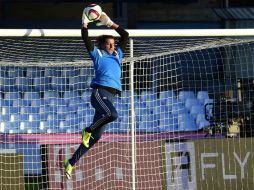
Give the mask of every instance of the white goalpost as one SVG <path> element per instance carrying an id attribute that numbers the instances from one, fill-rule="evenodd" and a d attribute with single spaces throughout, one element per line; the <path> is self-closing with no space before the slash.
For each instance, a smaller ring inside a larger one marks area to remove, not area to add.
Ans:
<path id="1" fill-rule="evenodd" d="M 128 30 L 130 39 L 122 65 L 122 77 L 123 93 L 115 98 L 115 105 L 119 116 L 117 120 L 107 126 L 107 129 L 98 143 L 82 157 L 75 167 L 71 181 L 64 178 L 63 170 L 63 160 L 71 156 L 81 142 L 81 130 L 92 122 L 94 111 L 90 104 L 91 89 L 89 85 L 94 75 L 93 66 L 81 38 L 80 30 L 20 29 L 0 29 L 0 189 L 71 189 L 75 190 L 88 189 L 120 189 L 124 190 L 161 189 L 250 189 L 254 187 L 253 168 L 254 164 L 253 145 L 254 61 L 254 29 L 149 30 Z M 96 30 L 90 29 L 88 34 L 94 39 L 103 34 L 109 34 L 119 37 L 114 30 Z"/>

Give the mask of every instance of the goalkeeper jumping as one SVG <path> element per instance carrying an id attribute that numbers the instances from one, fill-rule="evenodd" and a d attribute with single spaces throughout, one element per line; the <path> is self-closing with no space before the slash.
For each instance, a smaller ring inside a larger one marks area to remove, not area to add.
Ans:
<path id="1" fill-rule="evenodd" d="M 91 83 L 91 87 L 93 90 L 91 96 L 91 104 L 95 109 L 95 113 L 92 124 L 88 128 L 83 129 L 82 134 L 82 142 L 79 147 L 70 159 L 64 161 L 65 176 L 69 179 L 71 178 L 71 174 L 75 164 L 101 137 L 106 128 L 106 124 L 107 124 L 117 119 L 118 114 L 112 102 L 114 96 L 122 91 L 120 77 L 121 79 L 121 62 L 123 55 L 125 49 L 128 41 L 129 33 L 109 18 L 106 13 L 102 12 L 102 13 L 97 24 L 97 26 L 105 25 L 115 30 L 120 36 L 120 38 L 117 46 L 115 46 L 115 40 L 113 36 L 109 35 L 102 35 L 97 38 L 97 47 L 92 43 L 88 35 L 88 25 L 91 21 L 84 15 L 85 9 L 82 18 L 82 38 L 85 44 L 85 46 L 93 62 L 95 71 L 95 76 Z"/>

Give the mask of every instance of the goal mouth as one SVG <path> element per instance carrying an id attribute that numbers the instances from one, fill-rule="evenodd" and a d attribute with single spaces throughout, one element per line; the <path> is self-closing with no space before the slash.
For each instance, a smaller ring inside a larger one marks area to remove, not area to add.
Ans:
<path id="1" fill-rule="evenodd" d="M 88 126 L 92 123 L 95 112 L 90 102 L 91 92 L 90 84 L 95 74 L 94 66 L 86 50 L 80 34 L 80 30 L 4 30 L 0 29 L 0 150 L 0 168 L 2 174 L 0 188 L 24 189 L 26 186 L 44 189 L 71 189 L 80 190 L 84 187 L 92 189 L 142 189 L 146 187 L 153 189 L 225 189 L 232 187 L 247 189 L 253 186 L 252 156 L 253 116 L 254 46 L 253 30 L 130 30 L 130 39 L 121 65 L 122 71 L 121 81 L 123 90 L 120 96 L 114 97 L 114 105 L 118 113 L 118 119 L 107 125 L 101 139 L 79 161 L 75 166 L 70 181 L 64 178 L 63 161 L 70 158 L 80 145 L 82 129 Z M 100 34 L 110 34 L 119 37 L 113 30 L 88 30 L 93 42 Z M 210 180 L 216 178 L 216 182 Z"/>

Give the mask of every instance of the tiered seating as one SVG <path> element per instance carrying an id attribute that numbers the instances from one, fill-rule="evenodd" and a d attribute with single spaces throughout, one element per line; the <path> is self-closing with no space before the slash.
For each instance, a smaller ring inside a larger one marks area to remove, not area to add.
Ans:
<path id="1" fill-rule="evenodd" d="M 81 131 L 84 126 L 89 126 L 93 119 L 94 110 L 90 104 L 91 89 L 89 87 L 91 80 L 92 69 L 88 70 L 83 68 L 79 69 L 66 67 L 61 69 L 52 67 L 44 68 L 31 67 L 22 69 L 11 68 L 5 67 L 5 71 L 1 69 L 0 89 L 2 93 L 0 99 L 1 113 L 0 117 L 1 127 L 1 132 L 18 132 L 27 133 L 31 132 L 39 133 L 54 132 L 61 133 Z M 134 94 L 134 105 L 136 117 L 137 132 L 160 132 L 183 131 L 195 131 L 209 125 L 209 123 L 204 115 L 212 109 L 212 105 L 207 106 L 206 113 L 204 108 L 207 103 L 211 104 L 213 101 L 209 96 L 207 91 L 201 91 L 197 92 L 191 91 L 176 91 L 170 90 L 161 92 L 147 91 L 143 91 L 140 95 Z M 108 132 L 127 132 L 130 128 L 129 115 L 130 117 L 130 91 L 123 91 L 121 98 L 117 98 L 115 105 L 120 117 L 108 127 Z"/>

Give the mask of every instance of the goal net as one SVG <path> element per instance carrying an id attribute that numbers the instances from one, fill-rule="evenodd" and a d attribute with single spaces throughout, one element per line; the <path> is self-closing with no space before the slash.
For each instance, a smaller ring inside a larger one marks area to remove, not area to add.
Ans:
<path id="1" fill-rule="evenodd" d="M 160 189 L 253 189 L 253 125 L 254 41 L 252 30 L 167 30 L 159 31 L 129 30 L 130 40 L 122 65 L 122 81 L 123 93 L 115 98 L 114 103 L 119 115 L 118 119 L 109 125 L 99 142 L 81 158 L 75 166 L 71 181 L 65 178 L 63 172 L 63 160 L 70 158 L 81 142 L 81 130 L 90 125 L 93 119 L 94 111 L 90 103 L 91 88 L 90 83 L 94 75 L 93 66 L 80 36 L 80 30 L 42 30 L 38 31 L 8 30 L 0 30 L 0 175 L 0 189 L 71 189 L 75 190 L 90 189 L 106 190 L 119 189 L 125 190 Z M 110 30 L 90 30 L 93 38 L 106 33 L 117 34 Z"/>

